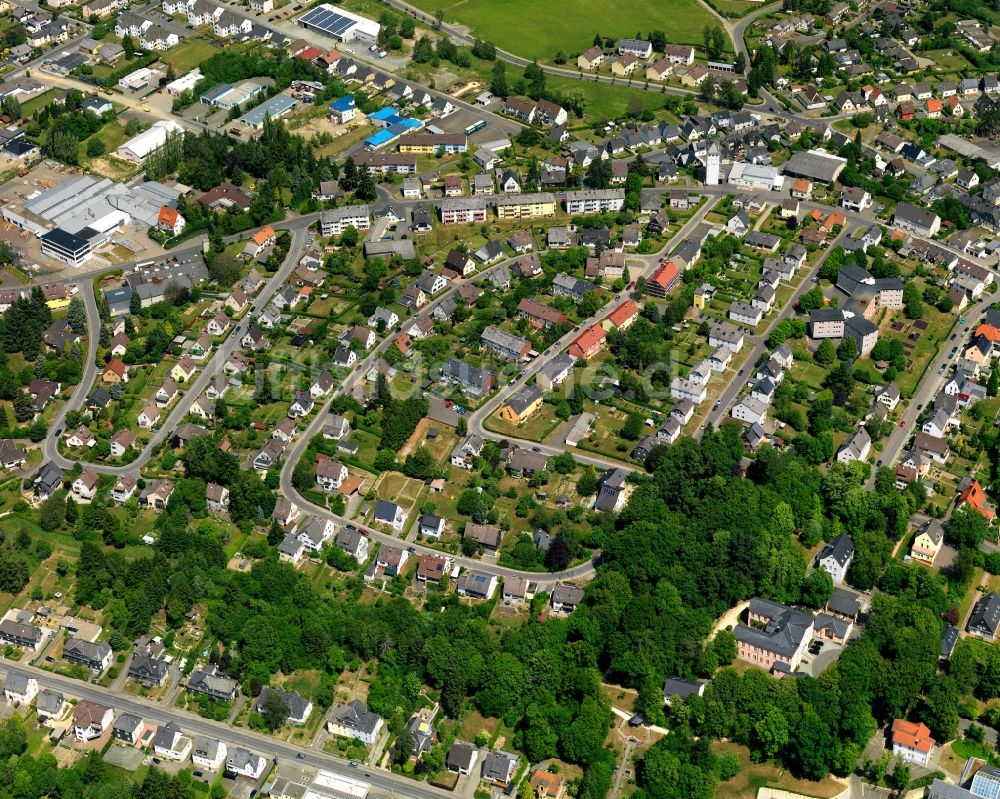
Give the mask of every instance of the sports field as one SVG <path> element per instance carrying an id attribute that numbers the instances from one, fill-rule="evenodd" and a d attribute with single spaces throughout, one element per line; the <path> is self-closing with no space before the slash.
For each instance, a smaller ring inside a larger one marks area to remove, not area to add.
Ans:
<path id="1" fill-rule="evenodd" d="M 480 38 L 491 40 L 498 47 L 518 55 L 551 63 L 559 50 L 574 58 L 569 62 L 575 66 L 575 55 L 591 47 L 596 33 L 607 38 L 634 37 L 640 30 L 644 35 L 652 30 L 665 31 L 669 43 L 702 45 L 704 25 L 718 23 L 717 18 L 695 0 L 544 0 L 412 0 L 414 5 L 431 14 L 443 8 L 445 22 L 466 25 Z"/>

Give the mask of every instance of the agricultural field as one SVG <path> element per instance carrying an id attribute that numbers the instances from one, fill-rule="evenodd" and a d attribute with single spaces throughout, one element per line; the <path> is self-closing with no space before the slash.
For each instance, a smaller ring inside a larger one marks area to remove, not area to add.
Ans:
<path id="1" fill-rule="evenodd" d="M 512 0 L 502 3 L 491 0 L 464 0 L 443 7 L 444 21 L 466 25 L 476 34 L 495 43 L 497 47 L 525 57 L 551 62 L 558 51 L 574 56 L 591 46 L 595 33 L 614 38 L 635 36 L 637 25 L 644 30 L 665 30 L 671 42 L 699 46 L 702 42 L 704 25 L 717 23 L 716 17 L 696 0 L 673 0 L 669 4 L 642 0 L 613 0 L 609 2 L 557 0 L 543 4 L 527 0 Z M 438 0 L 416 0 L 414 5 L 431 14 L 442 7 Z M 566 19 L 593 20 L 591 25 L 566 26 Z"/>

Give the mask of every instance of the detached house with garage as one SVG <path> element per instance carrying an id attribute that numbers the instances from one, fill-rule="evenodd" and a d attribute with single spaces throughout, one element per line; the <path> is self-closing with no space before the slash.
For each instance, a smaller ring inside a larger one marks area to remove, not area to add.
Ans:
<path id="1" fill-rule="evenodd" d="M 385 500 L 379 499 L 376 504 L 374 522 L 387 525 L 396 530 L 402 530 L 406 523 L 407 515 L 406 509 L 395 503 Z"/>
<path id="2" fill-rule="evenodd" d="M 334 491 L 339 489 L 348 475 L 347 468 L 337 461 L 328 458 L 318 462 L 316 466 L 316 481 L 318 486 L 325 491 Z"/>

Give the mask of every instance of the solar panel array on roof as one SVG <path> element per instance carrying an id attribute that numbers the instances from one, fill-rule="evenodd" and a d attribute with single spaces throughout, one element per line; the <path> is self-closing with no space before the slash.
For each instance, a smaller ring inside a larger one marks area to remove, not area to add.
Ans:
<path id="1" fill-rule="evenodd" d="M 351 27 L 356 24 L 355 20 L 342 15 L 327 7 L 320 6 L 311 10 L 300 19 L 301 24 L 319 29 L 336 36 L 341 37 Z"/>

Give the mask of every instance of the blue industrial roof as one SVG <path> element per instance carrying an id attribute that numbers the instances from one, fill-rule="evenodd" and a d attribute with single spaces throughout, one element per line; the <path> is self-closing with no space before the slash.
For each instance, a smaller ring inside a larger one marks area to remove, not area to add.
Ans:
<path id="1" fill-rule="evenodd" d="M 375 120 L 380 121 L 393 122 L 400 118 L 396 109 L 390 106 L 386 106 L 369 115 L 369 118 Z"/>
<path id="2" fill-rule="evenodd" d="M 388 129 L 384 129 L 377 132 L 365 139 L 366 145 L 370 147 L 379 147 L 392 141 L 398 137 L 398 134 L 394 134 Z"/>

